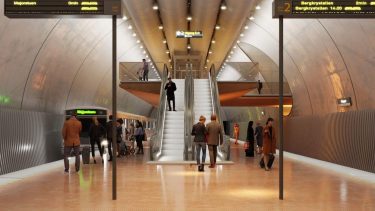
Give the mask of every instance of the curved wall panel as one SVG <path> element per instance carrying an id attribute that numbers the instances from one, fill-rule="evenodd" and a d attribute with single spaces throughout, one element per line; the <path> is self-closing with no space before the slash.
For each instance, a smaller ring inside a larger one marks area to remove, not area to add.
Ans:
<path id="1" fill-rule="evenodd" d="M 374 128 L 375 116 L 375 110 L 364 110 L 362 111 L 356 111 L 341 113 L 336 113 L 320 116 L 309 116 L 290 118 L 285 121 L 285 150 L 294 153 L 354 168 L 375 173 L 375 161 L 374 157 L 375 147 L 375 132 Z"/>
<path id="2" fill-rule="evenodd" d="M 64 115 L 55 115 L 43 113 L 17 110 L 12 110 L 1 108 L 0 113 L 0 175 L 54 161 L 62 158 L 61 148 L 62 144 L 61 130 L 64 119 Z"/>

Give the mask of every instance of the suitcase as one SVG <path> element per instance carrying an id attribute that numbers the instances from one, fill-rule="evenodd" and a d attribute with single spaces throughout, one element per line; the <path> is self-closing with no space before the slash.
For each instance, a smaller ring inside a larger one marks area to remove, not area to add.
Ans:
<path id="1" fill-rule="evenodd" d="M 275 158 L 276 157 L 272 154 L 269 155 L 269 161 L 267 165 L 269 169 L 270 168 L 271 168 L 273 164 Z M 261 159 L 259 164 L 261 168 L 265 168 L 264 160 L 262 159 Z"/>
<path id="2" fill-rule="evenodd" d="M 89 164 L 90 162 L 90 147 L 86 146 L 84 148 L 83 146 L 82 153 L 82 158 L 83 164 Z"/>

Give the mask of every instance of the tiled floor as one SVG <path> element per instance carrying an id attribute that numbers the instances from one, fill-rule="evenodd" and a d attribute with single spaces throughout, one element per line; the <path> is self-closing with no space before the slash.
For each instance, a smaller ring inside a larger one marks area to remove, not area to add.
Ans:
<path id="1" fill-rule="evenodd" d="M 375 210 L 375 183 L 367 182 L 304 163 L 289 159 L 285 159 L 285 201 L 278 201 L 278 166 L 276 161 L 273 171 L 267 172 L 259 168 L 257 164 L 259 158 L 245 158 L 242 147 L 234 146 L 232 150 L 234 165 L 219 166 L 215 169 L 207 169 L 203 174 L 196 171 L 196 166 L 182 165 L 146 165 L 146 157 L 139 156 L 119 159 L 118 168 L 118 201 L 111 201 L 111 164 L 92 164 L 83 166 L 79 174 L 73 173 L 63 174 L 63 164 L 61 161 L 61 168 L 55 168 L 47 173 L 31 177 L 0 187 L 0 210 L 289 210 Z"/>

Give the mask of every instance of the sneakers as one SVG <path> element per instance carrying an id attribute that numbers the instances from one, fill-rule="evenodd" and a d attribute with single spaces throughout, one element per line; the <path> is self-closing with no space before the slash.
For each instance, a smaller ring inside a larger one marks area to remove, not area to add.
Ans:
<path id="1" fill-rule="evenodd" d="M 198 167 L 198 171 L 200 172 L 204 172 L 204 164 L 199 164 Z"/>
<path id="2" fill-rule="evenodd" d="M 69 173 L 69 171 L 70 170 L 66 169 L 65 168 L 64 173 Z"/>

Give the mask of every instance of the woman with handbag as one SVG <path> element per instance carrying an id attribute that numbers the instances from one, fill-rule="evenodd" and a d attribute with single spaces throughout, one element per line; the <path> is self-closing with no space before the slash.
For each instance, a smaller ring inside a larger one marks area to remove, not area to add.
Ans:
<path id="1" fill-rule="evenodd" d="M 262 158 L 264 162 L 266 171 L 269 171 L 270 165 L 274 161 L 271 159 L 275 157 L 272 155 L 276 153 L 276 137 L 275 133 L 276 133 L 275 129 L 273 126 L 273 122 L 274 122 L 273 118 L 268 118 L 268 119 L 264 128 L 263 133 L 263 154 Z M 271 163 L 268 162 L 271 161 Z"/>
<path id="2" fill-rule="evenodd" d="M 135 132 L 135 136 L 137 144 L 138 150 L 136 154 L 144 154 L 143 149 L 143 145 L 142 141 L 144 140 L 144 130 L 141 122 L 137 121 Z"/>

